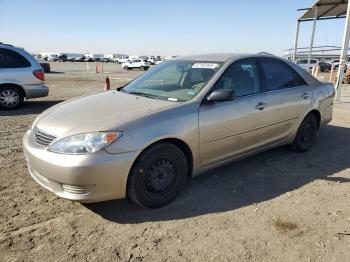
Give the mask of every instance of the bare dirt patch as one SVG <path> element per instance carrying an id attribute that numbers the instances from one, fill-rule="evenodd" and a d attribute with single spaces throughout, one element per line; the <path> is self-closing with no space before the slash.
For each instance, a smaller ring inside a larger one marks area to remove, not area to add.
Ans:
<path id="1" fill-rule="evenodd" d="M 283 221 L 279 219 L 275 221 L 273 223 L 277 230 L 283 233 L 285 233 L 294 230 L 298 229 L 298 225 L 292 222 L 287 221 Z"/>

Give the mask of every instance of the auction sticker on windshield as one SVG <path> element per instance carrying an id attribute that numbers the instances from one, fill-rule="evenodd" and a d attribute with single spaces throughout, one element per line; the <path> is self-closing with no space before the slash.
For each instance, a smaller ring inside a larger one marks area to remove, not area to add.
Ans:
<path id="1" fill-rule="evenodd" d="M 219 64 L 215 63 L 196 63 L 194 64 L 193 64 L 192 68 L 196 68 L 209 69 L 214 69 L 220 66 Z"/>

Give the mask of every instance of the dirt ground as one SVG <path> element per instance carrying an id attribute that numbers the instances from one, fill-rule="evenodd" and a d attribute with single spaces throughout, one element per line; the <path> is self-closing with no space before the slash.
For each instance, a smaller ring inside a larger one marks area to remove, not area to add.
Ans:
<path id="1" fill-rule="evenodd" d="M 313 149 L 305 154 L 293 153 L 282 147 L 222 167 L 191 180 L 182 194 L 171 205 L 155 210 L 145 210 L 129 204 L 124 200 L 112 201 L 94 204 L 82 204 L 61 199 L 44 189 L 31 179 L 28 173 L 22 152 L 21 138 L 39 113 L 56 103 L 83 94 L 101 91 L 103 87 L 103 79 L 107 74 L 111 79 L 112 87 L 119 86 L 143 72 L 139 71 L 125 72 L 116 64 L 105 65 L 105 74 L 86 73 L 86 63 L 52 63 L 53 73 L 45 75 L 50 89 L 50 95 L 45 98 L 27 102 L 20 110 L 0 113 L 0 261 L 350 261 L 350 87 L 343 94 L 344 103 L 335 105 L 334 120 L 320 131 Z M 90 71 L 95 66 L 90 63 Z"/>

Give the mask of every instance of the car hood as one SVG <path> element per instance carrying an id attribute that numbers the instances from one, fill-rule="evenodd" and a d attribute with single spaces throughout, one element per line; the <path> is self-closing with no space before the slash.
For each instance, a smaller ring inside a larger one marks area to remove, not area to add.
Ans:
<path id="1" fill-rule="evenodd" d="M 57 137 L 63 137 L 83 133 L 100 131 L 117 130 L 119 126 L 129 121 L 139 118 L 156 111 L 176 105 L 177 103 L 169 101 L 160 100 L 137 96 L 115 91 L 106 92 L 80 97 L 55 105 L 41 114 L 36 120 L 34 124 L 36 128 L 53 135 Z"/>

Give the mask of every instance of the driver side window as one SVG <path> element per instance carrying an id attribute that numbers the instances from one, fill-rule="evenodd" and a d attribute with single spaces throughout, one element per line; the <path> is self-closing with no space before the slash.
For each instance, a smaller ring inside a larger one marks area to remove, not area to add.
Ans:
<path id="1" fill-rule="evenodd" d="M 260 83 L 258 67 L 256 61 L 253 59 L 245 59 L 234 63 L 227 69 L 215 85 L 215 90 L 222 89 L 233 89 L 235 97 L 239 97 L 259 93 L 260 91 Z"/>

